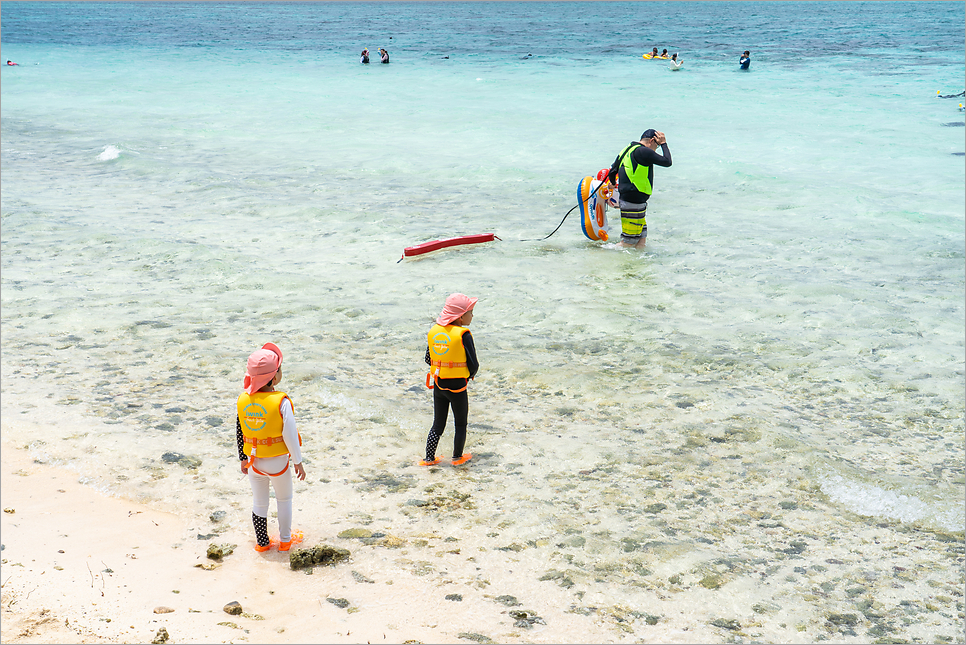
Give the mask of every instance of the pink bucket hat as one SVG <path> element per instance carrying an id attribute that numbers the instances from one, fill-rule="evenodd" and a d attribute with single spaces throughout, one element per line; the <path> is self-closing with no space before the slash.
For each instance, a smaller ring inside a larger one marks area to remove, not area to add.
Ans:
<path id="1" fill-rule="evenodd" d="M 255 351 L 249 356 L 243 384 L 244 390 L 249 394 L 256 392 L 272 380 L 282 365 L 282 352 L 274 343 L 267 343 L 260 349 Z"/>
<path id="2" fill-rule="evenodd" d="M 459 318 L 465 313 L 472 310 L 478 301 L 478 298 L 471 298 L 461 293 L 454 293 L 446 298 L 443 310 L 436 320 L 437 324 L 444 326 L 451 324 L 453 321 Z"/>

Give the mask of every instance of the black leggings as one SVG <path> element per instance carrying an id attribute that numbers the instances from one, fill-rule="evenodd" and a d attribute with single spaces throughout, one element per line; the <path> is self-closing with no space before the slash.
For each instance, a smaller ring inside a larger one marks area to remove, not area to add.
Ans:
<path id="1" fill-rule="evenodd" d="M 434 461 L 437 447 L 446 425 L 449 407 L 452 405 L 455 429 L 453 458 L 457 459 L 462 456 L 466 437 L 468 410 L 468 394 L 466 390 L 459 392 L 452 392 L 435 386 L 434 391 L 434 418 L 433 425 L 427 438 L 426 451 L 426 461 Z"/>

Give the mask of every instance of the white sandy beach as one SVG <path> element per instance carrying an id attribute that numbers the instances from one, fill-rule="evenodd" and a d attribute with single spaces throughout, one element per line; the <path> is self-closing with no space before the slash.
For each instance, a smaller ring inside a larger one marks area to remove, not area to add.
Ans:
<path id="1" fill-rule="evenodd" d="M 380 574 L 378 562 L 366 562 L 355 557 L 348 563 L 316 568 L 311 576 L 290 569 L 287 556 L 274 550 L 260 555 L 251 550 L 251 536 L 228 531 L 211 540 L 197 540 L 186 519 L 125 500 L 106 496 L 79 482 L 76 472 L 35 463 L 26 451 L 4 441 L 2 451 L 2 544 L 2 641 L 13 643 L 152 642 L 164 627 L 171 642 L 316 642 L 331 643 L 474 642 L 465 636 L 486 635 L 500 642 L 613 642 L 622 638 L 612 630 L 583 616 L 564 612 L 568 605 L 562 593 L 548 592 L 533 608 L 548 624 L 537 624 L 525 634 L 513 629 L 507 608 L 493 601 L 494 593 L 396 573 L 391 580 Z M 196 565 L 215 564 L 205 556 L 210 542 L 238 544 L 238 548 L 215 569 L 205 570 Z M 683 642 L 698 635 L 680 629 L 676 635 L 656 627 L 657 640 Z M 243 616 L 226 615 L 222 607 L 233 600 L 242 604 Z M 343 609 L 325 600 L 330 597 L 347 599 L 350 605 Z M 462 602 L 446 601 L 444 596 L 459 592 Z M 317 541 L 354 547 L 337 538 Z M 169 613 L 154 613 L 160 606 L 174 610 Z M 318 543 L 308 535 L 304 546 Z"/>

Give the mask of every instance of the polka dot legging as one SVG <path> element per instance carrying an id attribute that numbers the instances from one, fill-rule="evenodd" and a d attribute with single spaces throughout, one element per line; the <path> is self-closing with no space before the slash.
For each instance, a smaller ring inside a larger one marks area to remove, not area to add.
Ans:
<path id="1" fill-rule="evenodd" d="M 257 542 L 258 545 L 263 547 L 269 545 L 270 541 L 267 530 L 267 517 L 261 517 L 252 512 L 252 521 L 254 526 Z"/>
<path id="2" fill-rule="evenodd" d="M 434 389 L 434 421 L 427 438 L 426 449 L 426 461 L 434 461 L 439 441 L 444 431 L 448 417 L 449 407 L 453 409 L 455 435 L 454 442 L 453 458 L 458 459 L 462 456 L 466 438 L 468 410 L 468 396 L 466 391 L 458 392 L 453 392 L 438 387 Z"/>

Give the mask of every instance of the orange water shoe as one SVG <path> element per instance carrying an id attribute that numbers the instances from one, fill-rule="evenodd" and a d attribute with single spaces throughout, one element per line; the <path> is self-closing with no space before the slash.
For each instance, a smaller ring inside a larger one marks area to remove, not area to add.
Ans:
<path id="1" fill-rule="evenodd" d="M 263 546 L 256 544 L 254 548 L 255 552 L 263 552 L 268 551 L 271 547 L 272 546 L 271 542 L 267 545 Z"/>
<path id="2" fill-rule="evenodd" d="M 425 459 L 420 461 L 419 464 L 421 466 L 431 466 L 436 465 L 440 463 L 442 459 L 441 457 L 437 457 L 435 460 L 429 461 L 425 460 Z"/>
<path id="3" fill-rule="evenodd" d="M 302 531 L 293 531 L 291 537 L 290 541 L 286 542 L 280 542 L 278 548 L 279 551 L 289 551 L 292 545 L 302 543 L 304 535 Z"/>
<path id="4" fill-rule="evenodd" d="M 452 465 L 455 466 L 461 465 L 467 462 L 472 458 L 472 454 L 468 453 L 464 453 L 460 458 L 452 460 Z"/>

